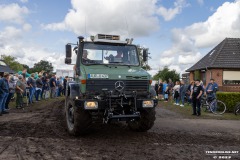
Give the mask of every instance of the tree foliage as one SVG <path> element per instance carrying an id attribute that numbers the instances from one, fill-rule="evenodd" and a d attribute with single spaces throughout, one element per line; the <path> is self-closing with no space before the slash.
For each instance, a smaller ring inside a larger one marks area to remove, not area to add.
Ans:
<path id="1" fill-rule="evenodd" d="M 155 80 L 159 80 L 160 79 L 164 81 L 168 81 L 169 78 L 173 80 L 171 81 L 175 82 L 177 79 L 178 81 L 180 77 L 179 74 L 175 71 L 177 70 L 171 70 L 167 67 L 165 66 L 163 69 L 158 71 L 158 73 L 153 76 L 154 81 Z"/>
<path id="2" fill-rule="evenodd" d="M 33 73 L 34 72 L 41 72 L 43 70 L 46 72 L 50 73 L 53 72 L 53 68 L 52 63 L 49 62 L 44 60 L 42 60 L 39 62 L 34 64 L 33 68 L 31 68 L 30 67 L 29 72 Z"/>
<path id="3" fill-rule="evenodd" d="M 140 59 L 140 62 L 143 69 L 147 70 L 151 70 L 151 67 L 146 63 L 148 62 L 144 62 L 143 59 L 143 48 L 142 47 L 138 47 L 138 51 Z"/>
<path id="4" fill-rule="evenodd" d="M 17 61 L 16 62 L 16 58 L 9 55 L 10 56 L 2 55 L 2 58 L 5 63 L 13 70 L 17 72 L 18 71 L 23 69 L 23 65 L 21 64 Z"/>

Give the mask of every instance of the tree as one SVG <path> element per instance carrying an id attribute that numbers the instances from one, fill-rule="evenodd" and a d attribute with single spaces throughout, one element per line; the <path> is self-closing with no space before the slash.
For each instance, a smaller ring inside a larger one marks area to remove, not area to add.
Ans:
<path id="1" fill-rule="evenodd" d="M 49 73 L 53 71 L 53 68 L 52 63 L 47 62 L 49 61 L 42 60 L 39 62 L 34 64 L 33 68 L 30 68 L 30 69 L 32 73 L 35 72 L 41 72 L 43 69 L 44 71 Z"/>
<path id="2" fill-rule="evenodd" d="M 147 70 L 151 70 L 151 67 L 146 63 L 148 62 L 144 62 L 143 59 L 143 48 L 139 46 L 138 47 L 138 51 L 140 59 L 140 62 L 143 69 Z"/>
<path id="3" fill-rule="evenodd" d="M 21 64 L 17 61 L 16 62 L 16 58 L 9 55 L 10 56 L 2 55 L 2 58 L 5 63 L 13 70 L 17 72 L 18 71 L 23 69 L 23 65 Z"/>
<path id="4" fill-rule="evenodd" d="M 173 82 L 176 82 L 174 81 L 179 80 L 180 76 L 176 71 L 177 70 L 171 70 L 166 66 L 161 70 L 159 70 L 157 74 L 153 76 L 154 81 L 155 80 L 159 80 L 160 79 L 164 81 L 168 81 L 169 78 L 172 79 Z"/>
<path id="5" fill-rule="evenodd" d="M 27 69 L 28 71 L 30 68 L 28 65 L 24 64 L 22 64 L 23 68 Z"/>

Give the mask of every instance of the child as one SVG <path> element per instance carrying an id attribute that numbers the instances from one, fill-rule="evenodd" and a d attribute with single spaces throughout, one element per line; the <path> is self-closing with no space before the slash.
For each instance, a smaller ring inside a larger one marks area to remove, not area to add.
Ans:
<path id="1" fill-rule="evenodd" d="M 164 92 L 164 96 L 165 102 L 168 102 L 169 89 L 167 86 L 166 89 Z"/>

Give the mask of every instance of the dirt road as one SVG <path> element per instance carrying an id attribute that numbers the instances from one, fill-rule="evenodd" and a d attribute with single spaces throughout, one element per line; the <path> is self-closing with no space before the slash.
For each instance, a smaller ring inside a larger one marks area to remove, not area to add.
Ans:
<path id="1" fill-rule="evenodd" d="M 165 159 L 169 160 L 174 159 L 219 159 L 218 156 L 225 155 L 225 158 L 240 159 L 240 153 L 236 154 L 212 154 L 206 151 L 240 151 L 240 121 L 213 120 L 197 119 L 187 119 L 181 115 L 159 107 L 157 109 L 156 122 L 154 126 L 149 132 L 143 133 L 138 133 L 130 131 L 124 124 L 96 125 L 91 129 L 91 134 L 83 137 L 72 137 L 68 135 L 65 129 L 63 110 L 63 102 L 55 100 L 45 106 L 41 106 L 40 103 L 28 108 L 21 110 L 12 109 L 10 114 L 0 117 L 0 160 L 8 159 L 6 160 L 17 159 L 21 160 L 44 159 L 54 159 L 58 160 L 65 159 L 77 159 L 81 160 L 90 159 L 129 159 L 133 160 L 150 159 L 156 160 L 161 159 Z"/>

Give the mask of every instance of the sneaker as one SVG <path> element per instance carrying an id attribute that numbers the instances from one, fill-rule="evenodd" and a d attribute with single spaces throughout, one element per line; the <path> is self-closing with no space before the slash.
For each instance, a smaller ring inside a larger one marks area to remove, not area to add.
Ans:
<path id="1" fill-rule="evenodd" d="M 182 104 L 179 106 L 184 107 L 184 105 Z"/>
<path id="2" fill-rule="evenodd" d="M 176 103 L 173 104 L 176 105 Z"/>
<path id="3" fill-rule="evenodd" d="M 180 105 L 178 102 L 176 105 Z"/>

